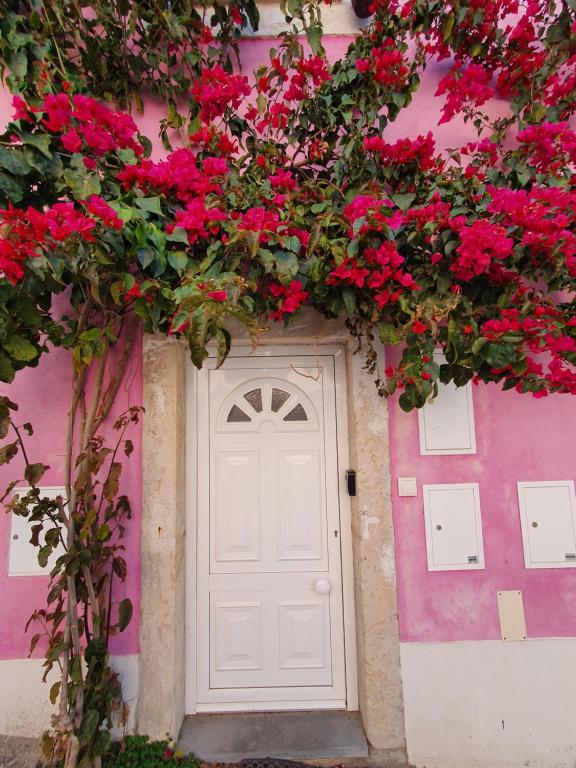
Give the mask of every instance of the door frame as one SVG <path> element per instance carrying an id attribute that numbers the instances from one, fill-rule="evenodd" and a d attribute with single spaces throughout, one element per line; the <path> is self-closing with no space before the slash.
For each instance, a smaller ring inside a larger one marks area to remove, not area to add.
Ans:
<path id="1" fill-rule="evenodd" d="M 310 344 L 260 346 L 255 351 L 249 346 L 238 346 L 229 355 L 234 358 L 309 356 L 313 359 L 318 355 L 333 357 L 335 374 L 336 441 L 338 468 L 340 515 L 340 535 L 342 582 L 345 678 L 346 682 L 346 710 L 354 711 L 358 710 L 358 693 L 354 589 L 351 504 L 344 471 L 350 466 L 346 361 L 345 345 L 320 343 L 314 346 Z M 197 545 L 198 504 L 197 491 L 199 438 L 198 429 L 198 372 L 189 361 L 186 372 L 186 495 L 185 640 L 185 713 L 219 711 L 288 710 L 330 708 L 330 702 L 315 701 L 278 703 L 202 704 L 197 703 Z"/>

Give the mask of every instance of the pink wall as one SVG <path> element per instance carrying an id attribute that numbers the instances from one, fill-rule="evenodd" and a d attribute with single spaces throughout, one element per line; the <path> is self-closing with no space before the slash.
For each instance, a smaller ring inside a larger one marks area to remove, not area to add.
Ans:
<path id="1" fill-rule="evenodd" d="M 477 450 L 477 455 L 455 456 L 419 456 L 418 413 L 402 413 L 395 396 L 390 402 L 391 460 L 400 629 L 401 641 L 438 641 L 500 639 L 500 632 L 496 596 L 498 590 L 520 589 L 523 593 L 528 637 L 555 637 L 576 636 L 576 573 L 570 569 L 525 569 L 516 482 L 533 480 L 576 480 L 576 465 L 574 447 L 574 428 L 576 424 L 576 400 L 568 396 L 557 396 L 536 400 L 529 395 L 499 391 L 495 385 L 473 387 Z M 486 570 L 427 572 L 422 489 L 423 483 L 479 482 Z M 398 497 L 396 480 L 397 476 L 416 476 L 418 483 L 418 497 Z"/>
<path id="2" fill-rule="evenodd" d="M 482 387 L 475 390 L 478 455 L 461 457 L 419 457 L 417 414 L 403 414 L 393 399 L 390 404 L 392 464 L 393 476 L 418 476 L 420 495 L 416 498 L 394 498 L 401 639 L 407 641 L 431 641 L 498 638 L 499 633 L 495 591 L 516 588 L 524 591 L 529 636 L 576 635 L 576 579 L 572 570 L 532 571 L 524 570 L 515 484 L 518 479 L 568 479 L 574 477 L 572 435 L 576 414 L 576 402 L 559 396 L 539 401 Z M 487 570 L 483 571 L 435 573 L 427 572 L 421 489 L 422 482 L 459 482 L 480 482 Z M 36 430 L 31 452 L 36 460 L 48 459 L 51 467 L 45 478 L 45 485 L 60 485 L 63 481 L 62 427 L 69 397 L 70 377 L 63 354 L 56 352 L 37 369 L 20 373 L 14 386 L 1 388 L 20 404 L 22 421 L 31 420 Z M 44 604 L 48 579 L 41 577 L 7 578 L 9 518 L 2 514 L 0 520 L 0 659 L 26 657 L 28 644 L 23 628 L 31 612 Z M 421 89 L 412 106 L 385 132 L 388 139 L 434 130 L 439 146 L 455 148 L 474 138 L 471 128 L 458 121 L 436 128 L 440 106 L 432 95 L 446 64 L 430 69 L 423 77 Z M 139 520 L 141 500 L 141 451 L 140 430 L 134 430 L 135 452 L 126 466 L 122 489 L 130 496 L 134 512 L 126 540 L 129 577 L 123 591 L 135 604 L 135 618 L 125 633 L 114 639 L 113 652 L 130 654 L 138 650 L 139 568 Z M 242 42 L 243 70 L 247 75 L 267 59 L 272 39 L 249 39 Z M 127 386 L 121 391 L 117 411 L 141 402 L 141 351 L 134 358 Z M 149 103 L 143 116 L 134 115 L 143 132 L 154 140 L 163 106 Z M 345 52 L 351 37 L 332 37 L 327 42 L 328 55 L 334 59 Z M 0 92 L 0 124 L 11 115 L 8 95 Z M 13 476 L 13 466 L 0 472 L 0 486 Z M 155 156 L 162 155 L 162 148 L 155 141 Z"/>
<path id="3" fill-rule="evenodd" d="M 67 354 L 57 350 L 44 358 L 38 368 L 20 371 L 13 384 L 0 390 L 19 405 L 18 423 L 32 422 L 35 433 L 26 443 L 30 461 L 46 461 L 50 466 L 41 483 L 46 486 L 59 486 L 64 484 L 64 461 L 66 416 L 69 405 L 71 383 L 70 362 Z M 44 607 L 48 578 L 39 576 L 8 577 L 8 560 L 10 525 L 10 516 L 0 510 L 0 659 L 26 657 L 28 650 L 29 637 L 37 630 L 32 628 L 28 634 L 24 635 L 24 626 L 34 609 Z M 131 427 L 129 437 L 134 441 L 135 451 L 125 465 L 120 492 L 127 494 L 133 504 L 133 518 L 127 524 L 127 534 L 124 542 L 128 553 L 128 577 L 124 585 L 116 590 L 115 600 L 128 595 L 133 601 L 135 618 L 139 612 L 139 539 L 141 495 L 141 447 L 140 430 Z M 129 407 L 142 402 L 141 352 L 140 348 L 132 361 L 124 383 L 121 388 L 110 421 Z M 136 617 L 122 634 L 113 639 L 112 650 L 116 653 L 135 653 L 138 648 L 138 622 Z M 0 488 L 4 489 L 11 480 L 23 477 L 23 465 L 18 456 L 9 466 L 0 468 Z M 112 430 L 103 428 L 103 436 L 114 434 Z"/>

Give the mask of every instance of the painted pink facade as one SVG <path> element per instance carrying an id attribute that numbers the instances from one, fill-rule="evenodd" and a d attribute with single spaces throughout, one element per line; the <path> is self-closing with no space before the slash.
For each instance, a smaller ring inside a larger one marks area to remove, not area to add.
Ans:
<path id="1" fill-rule="evenodd" d="M 391 439 L 391 462 L 400 631 L 400 641 L 430 642 L 501 639 L 496 594 L 500 590 L 522 590 L 528 637 L 576 637 L 576 580 L 571 569 L 525 569 L 516 482 L 535 480 L 576 480 L 576 466 L 574 460 L 574 427 L 576 420 L 576 402 L 568 397 L 554 397 L 538 400 L 512 392 L 501 392 L 493 385 L 473 387 L 477 448 L 476 455 L 450 456 L 420 456 L 417 413 L 402 413 L 395 397 L 389 404 Z M 427 566 L 421 485 L 431 483 L 479 482 L 486 570 L 429 572 Z M 415 476 L 418 481 L 418 497 L 398 497 L 397 476 Z"/>
<path id="2" fill-rule="evenodd" d="M 525 570 L 516 489 L 517 480 L 576 479 L 572 434 L 576 423 L 576 402 L 566 396 L 537 400 L 480 386 L 474 389 L 477 442 L 477 456 L 419 456 L 417 413 L 403 414 L 394 398 L 389 405 L 400 632 L 402 641 L 409 642 L 495 639 L 500 637 L 495 591 L 503 589 L 523 589 L 529 637 L 576 637 L 576 582 L 572 570 Z M 485 571 L 428 573 L 422 515 L 421 483 L 447 483 L 451 482 L 479 482 L 480 488 L 486 559 Z M 40 460 L 50 456 L 50 469 L 45 478 L 45 485 L 60 485 L 63 481 L 62 425 L 71 386 L 64 356 L 57 352 L 45 358 L 39 368 L 20 373 L 15 384 L 9 388 L 10 396 L 20 404 L 22 421 L 30 420 L 36 428 L 31 450 Z M 25 658 L 29 641 L 22 631 L 31 611 L 43 604 L 47 579 L 42 577 L 8 577 L 6 565 L 9 542 L 9 517 L 0 516 L 0 659 Z M 414 102 L 389 129 L 387 136 L 391 138 L 434 131 L 439 147 L 458 147 L 473 137 L 471 129 L 458 120 L 438 127 L 439 105 L 434 96 L 435 84 L 444 67 L 426 71 Z M 139 602 L 139 548 L 138 519 L 141 502 L 141 433 L 134 435 L 136 450 L 126 466 L 122 489 L 131 497 L 134 515 L 126 540 L 129 577 L 123 591 L 132 597 L 137 618 Z M 267 59 L 272 38 L 255 38 L 242 41 L 242 70 L 248 74 Z M 121 392 L 117 411 L 141 401 L 142 375 L 139 351 L 133 362 L 128 384 Z M 163 107 L 148 103 L 144 116 L 136 116 L 143 133 L 155 140 L 155 156 L 163 154 L 155 134 Z M 138 625 L 135 619 L 125 633 L 114 639 L 113 652 L 119 654 L 138 652 Z M 417 498 L 398 498 L 394 479 L 399 476 L 417 476 L 419 491 Z M 332 59 L 344 54 L 351 38 L 334 35 L 327 40 L 327 52 Z M 8 94 L 0 93 L 0 113 L 3 124 L 11 115 Z M 13 477 L 15 464 L 0 473 L 0 482 Z"/>
<path id="3" fill-rule="evenodd" d="M 39 367 L 21 372 L 12 386 L 3 390 L 19 405 L 18 418 L 21 423 L 32 422 L 35 432 L 29 443 L 30 456 L 46 460 L 50 467 L 43 479 L 44 486 L 61 486 L 64 482 L 64 459 L 65 421 L 71 386 L 70 362 L 66 354 L 55 351 L 42 361 Z M 0 659 L 25 658 L 28 654 L 29 639 L 34 630 L 24 635 L 24 627 L 32 612 L 44 605 L 48 581 L 47 577 L 37 576 L 9 577 L 7 573 L 8 553 L 10 542 L 10 516 L 0 514 L 0 637 Z M 126 544 L 128 565 L 128 577 L 121 590 L 117 590 L 117 600 L 127 594 L 133 600 L 135 617 L 139 616 L 139 522 L 141 502 L 141 433 L 133 429 L 134 452 L 124 468 L 121 492 L 127 494 L 132 503 L 133 517 L 127 527 Z M 133 361 L 124 387 L 120 390 L 113 414 L 119 414 L 142 399 L 142 378 L 139 351 Z M 138 624 L 136 618 L 124 632 L 112 640 L 112 653 L 129 654 L 138 652 Z M 23 468 L 18 456 L 8 467 L 3 467 L 0 476 L 2 490 L 14 477 L 23 477 Z M 42 655 L 40 643 L 36 655 Z"/>

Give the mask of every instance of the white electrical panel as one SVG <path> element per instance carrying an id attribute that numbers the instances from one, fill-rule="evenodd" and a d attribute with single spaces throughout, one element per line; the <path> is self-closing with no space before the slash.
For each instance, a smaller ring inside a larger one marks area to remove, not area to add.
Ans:
<path id="1" fill-rule="evenodd" d="M 453 384 L 439 384 L 437 397 L 418 411 L 420 447 L 420 455 L 442 455 L 475 454 L 476 450 L 475 430 L 471 382 L 463 387 L 457 387 Z M 434 359 L 439 365 L 446 361 L 441 352 L 434 352 Z"/>
<path id="2" fill-rule="evenodd" d="M 8 566 L 8 576 L 48 576 L 57 559 L 64 552 L 63 547 L 56 548 L 49 559 L 46 567 L 42 568 L 38 562 L 38 556 L 39 548 L 30 543 L 33 523 L 28 522 L 27 518 L 12 514 L 11 521 Z M 45 487 L 40 489 L 40 496 L 53 499 L 59 496 L 66 496 L 65 489 L 61 487 Z M 11 494 L 23 496 L 29 489 L 27 488 L 15 488 Z M 43 535 L 41 531 L 40 540 L 43 544 Z"/>
<path id="3" fill-rule="evenodd" d="M 464 483 L 462 484 L 447 484 L 423 485 L 423 492 L 428 565 L 428 571 L 481 569 L 485 568 L 479 493 L 478 483 Z"/>
<path id="4" fill-rule="evenodd" d="M 517 482 L 525 560 L 526 568 L 563 568 L 576 566 L 576 499 L 573 481 L 534 481 L 534 482 Z"/>

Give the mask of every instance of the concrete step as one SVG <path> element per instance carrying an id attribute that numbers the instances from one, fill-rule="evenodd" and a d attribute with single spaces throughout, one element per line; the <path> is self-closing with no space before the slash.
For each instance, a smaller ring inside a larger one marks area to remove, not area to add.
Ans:
<path id="1" fill-rule="evenodd" d="M 217 714 L 201 714 L 185 717 L 177 744 L 178 748 L 185 753 L 192 753 L 198 758 L 209 763 L 237 763 L 245 759 L 269 757 L 292 760 L 310 760 L 368 758 L 368 746 L 359 713 L 340 711 L 293 711 L 284 712 Z"/>

